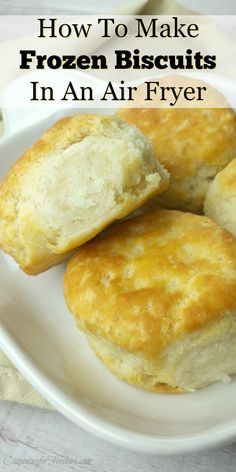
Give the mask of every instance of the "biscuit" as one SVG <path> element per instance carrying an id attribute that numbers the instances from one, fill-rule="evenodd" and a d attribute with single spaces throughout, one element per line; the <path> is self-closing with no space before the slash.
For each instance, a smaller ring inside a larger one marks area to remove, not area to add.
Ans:
<path id="1" fill-rule="evenodd" d="M 170 173 L 171 177 L 169 187 L 157 200 L 163 207 L 199 213 L 203 212 L 203 205 L 208 186 L 218 172 L 222 170 L 235 156 L 236 150 L 236 119 L 232 108 L 177 108 L 173 109 L 159 108 L 123 108 L 117 114 L 128 123 L 135 125 L 148 137 L 153 145 L 158 159 Z"/>
<path id="2" fill-rule="evenodd" d="M 204 213 L 218 224 L 223 227 L 236 236 L 236 158 L 229 165 L 218 174 L 210 185 L 207 193 L 204 205 Z"/>
<path id="3" fill-rule="evenodd" d="M 87 243 L 72 258 L 67 267 L 64 283 L 65 298 L 69 309 L 74 315 L 78 327 L 85 332 L 91 346 L 100 359 L 120 378 L 138 387 L 151 391 L 181 392 L 194 390 L 221 379 L 228 379 L 227 375 L 236 373 L 236 240 L 226 231 L 219 227 L 207 217 L 163 209 L 158 209 L 115 225 L 94 240 Z"/>
<path id="4" fill-rule="evenodd" d="M 22 269 L 29 274 L 36 274 L 60 262 L 78 246 L 90 239 L 112 222 L 125 216 L 140 206 L 147 200 L 168 187 L 168 174 L 156 160 L 154 152 L 148 141 L 135 127 L 128 125 L 117 117 L 86 114 L 79 114 L 61 120 L 45 133 L 40 140 L 29 149 L 13 166 L 0 187 L 0 247 L 17 261 Z"/>

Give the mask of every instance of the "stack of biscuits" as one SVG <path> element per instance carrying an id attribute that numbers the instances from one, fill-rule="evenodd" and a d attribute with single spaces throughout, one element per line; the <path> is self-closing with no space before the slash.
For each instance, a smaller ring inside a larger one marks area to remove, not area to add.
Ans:
<path id="1" fill-rule="evenodd" d="M 107 367 L 121 379 L 140 388 L 155 392 L 190 392 L 219 380 L 228 381 L 231 375 L 236 373 L 236 117 L 229 105 L 222 108 L 161 109 L 125 108 L 110 116 L 80 114 L 62 119 L 44 134 L 11 168 L 0 186 L 0 248 L 14 258 L 27 274 L 39 274 L 71 256 L 66 269 L 64 281 L 65 299 L 79 329 L 84 332 L 90 346 Z"/>

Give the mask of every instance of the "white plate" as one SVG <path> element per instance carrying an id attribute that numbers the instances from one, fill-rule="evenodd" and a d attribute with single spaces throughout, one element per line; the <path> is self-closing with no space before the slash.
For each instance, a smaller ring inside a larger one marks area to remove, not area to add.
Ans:
<path id="1" fill-rule="evenodd" d="M 65 263 L 36 277 L 26 276 L 9 257 L 0 254 L 0 346 L 27 379 L 52 405 L 77 424 L 104 439 L 139 452 L 162 454 L 184 453 L 220 445 L 236 439 L 236 379 L 229 384 L 219 383 L 191 394 L 177 395 L 153 394 L 132 387 L 118 380 L 95 356 L 88 346 L 83 336 L 75 327 L 74 322 L 65 305 L 63 297 L 63 277 Z M 32 126 L 6 136 L 0 145 L 0 179 L 4 175 L 9 167 L 21 154 L 32 143 L 58 118 L 58 115 L 45 118 Z"/>

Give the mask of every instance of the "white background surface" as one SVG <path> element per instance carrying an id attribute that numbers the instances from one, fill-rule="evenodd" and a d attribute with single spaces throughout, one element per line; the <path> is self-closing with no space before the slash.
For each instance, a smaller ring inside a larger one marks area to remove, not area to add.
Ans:
<path id="1" fill-rule="evenodd" d="M 186 456 L 166 457 L 162 458 L 129 452 L 109 444 L 88 434 L 71 423 L 57 412 L 37 409 L 13 404 L 0 404 L 0 433 L 1 437 L 0 448 L 0 470 L 4 472 L 13 472 L 17 471 L 28 472 L 38 471 L 43 472 L 66 472 L 73 471 L 96 472 L 234 472 L 236 468 L 236 445 L 225 447 L 220 450 Z M 21 459 L 32 459 L 36 460 L 42 457 L 49 461 L 54 455 L 58 461 L 65 461 L 67 456 L 72 460 L 90 459 L 90 465 L 67 465 L 63 464 L 52 465 L 48 464 L 38 467 L 26 464 L 19 466 L 15 464 L 3 465 L 4 461 L 8 463 Z"/>
<path id="2" fill-rule="evenodd" d="M 57 412 L 38 409 L 6 402 L 0 402 L 0 471 L 8 472 L 40 470 L 40 472 L 57 470 L 58 472 L 71 471 L 128 472 L 160 472 L 234 472 L 236 468 L 236 445 L 227 446 L 219 450 L 186 456 L 181 456 L 165 458 L 135 454 L 115 447 L 98 439 L 75 426 Z M 59 12 L 60 4 L 64 5 L 61 9 L 64 13 L 66 4 L 69 12 L 74 11 L 75 0 L 71 1 L 61 1 L 11 0 L 0 0 L 0 14 L 12 14 L 16 13 L 29 14 L 39 12 L 38 4 L 45 13 L 51 13 L 50 7 L 55 6 L 54 12 Z M 179 0 L 185 6 L 212 14 L 236 14 L 236 0 L 221 1 L 209 0 Z M 33 464 L 26 464 L 18 465 L 17 461 L 32 460 L 36 461 L 40 459 L 47 462 L 39 467 Z M 79 461 L 89 459 L 89 465 L 74 465 L 67 462 Z M 84 11 L 85 2 L 77 0 L 78 9 Z"/>

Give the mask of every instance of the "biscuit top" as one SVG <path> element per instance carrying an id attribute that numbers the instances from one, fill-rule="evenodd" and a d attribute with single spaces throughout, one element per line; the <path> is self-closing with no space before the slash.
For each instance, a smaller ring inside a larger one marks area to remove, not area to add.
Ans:
<path id="1" fill-rule="evenodd" d="M 220 191 L 230 195 L 231 196 L 236 195 L 236 159 L 235 159 L 230 163 L 229 163 L 227 167 L 220 172 L 215 178 L 215 182 L 216 182 Z"/>
<path id="2" fill-rule="evenodd" d="M 232 109 L 228 108 L 202 109 L 161 109 L 155 108 L 147 109 L 143 108 L 137 109 L 124 109 L 119 110 L 119 116 L 129 123 L 134 124 L 149 138 L 155 149 L 159 160 L 167 169 L 170 172 L 174 172 L 176 180 L 193 175 L 199 171 L 199 166 L 213 166 L 220 169 L 230 161 L 234 157 L 236 146 L 236 118 Z"/>
<path id="3" fill-rule="evenodd" d="M 136 125 L 150 140 L 154 148 L 159 161 L 171 173 L 170 185 L 166 192 L 157 197 L 159 202 L 164 208 L 174 208 L 180 210 L 190 211 L 194 213 L 202 213 L 203 204 L 209 184 L 220 171 L 235 157 L 236 147 L 236 116 L 231 108 L 175 109 L 143 109 L 125 109 L 119 110 L 119 116 L 124 119 L 127 123 Z"/>
<path id="4" fill-rule="evenodd" d="M 93 334 L 107 339 L 130 352 L 141 352 L 148 357 L 154 358 L 171 342 L 185 334 L 192 332 L 225 315 L 236 312 L 236 240 L 206 217 L 169 210 L 155 210 L 144 215 L 115 225 L 99 238 L 84 245 L 69 263 L 65 276 L 65 296 L 70 310 L 75 316 L 80 328 Z"/>

